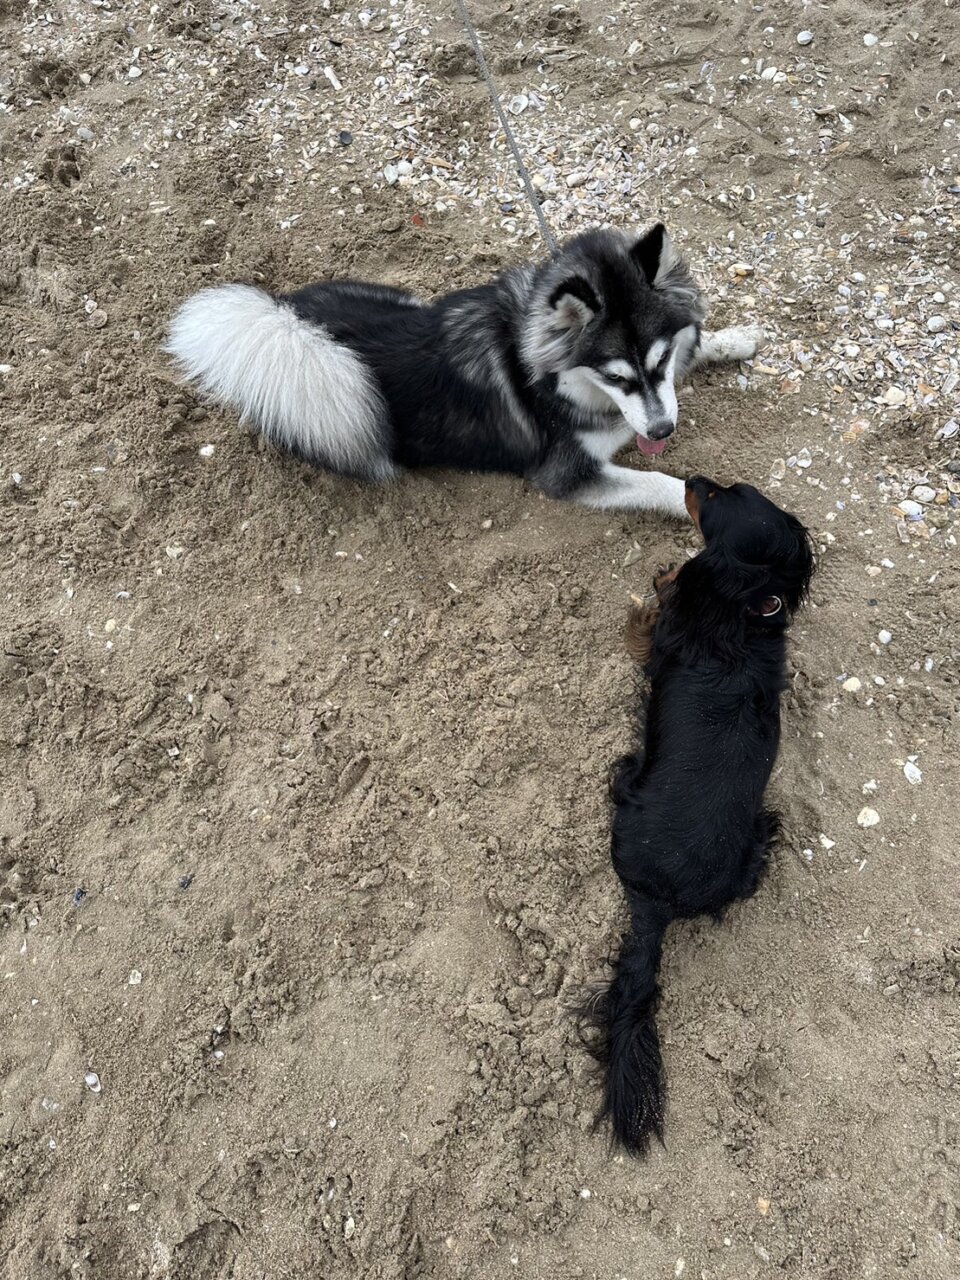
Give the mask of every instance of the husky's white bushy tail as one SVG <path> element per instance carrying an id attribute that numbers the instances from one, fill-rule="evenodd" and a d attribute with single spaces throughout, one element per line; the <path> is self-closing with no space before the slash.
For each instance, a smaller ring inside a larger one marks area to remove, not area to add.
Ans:
<path id="1" fill-rule="evenodd" d="M 233 283 L 204 290 L 185 301 L 173 319 L 166 349 L 175 359 L 182 375 L 219 403 L 230 406 L 277 445 L 321 466 L 373 479 L 386 479 L 394 472 L 383 443 L 384 404 L 373 377 L 356 353 L 334 340 L 324 328 L 299 316 L 290 304 L 252 286 Z"/>

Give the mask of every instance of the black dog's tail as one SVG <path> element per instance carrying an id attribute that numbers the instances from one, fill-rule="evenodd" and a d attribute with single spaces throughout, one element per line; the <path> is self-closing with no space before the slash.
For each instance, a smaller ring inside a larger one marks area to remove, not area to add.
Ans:
<path id="1" fill-rule="evenodd" d="M 657 981 L 663 936 L 674 914 L 665 904 L 628 890 L 633 927 L 622 946 L 611 985 L 591 1002 L 586 1013 L 600 1033 L 598 1042 L 591 1050 L 605 1064 L 606 1078 L 605 1114 L 609 1114 L 616 1139 L 633 1155 L 643 1155 L 653 1135 L 662 1141 L 663 1131 L 665 1083 L 655 1016 L 659 993 Z"/>

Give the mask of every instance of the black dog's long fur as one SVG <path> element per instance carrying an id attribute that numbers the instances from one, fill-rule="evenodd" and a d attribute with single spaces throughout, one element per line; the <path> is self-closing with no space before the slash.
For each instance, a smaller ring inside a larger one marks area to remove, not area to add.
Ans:
<path id="1" fill-rule="evenodd" d="M 806 596 L 813 566 L 809 536 L 801 523 L 748 485 L 720 486 L 699 477 L 687 482 L 687 504 L 705 539 L 705 549 L 676 573 L 663 575 L 656 583 L 662 607 L 654 626 L 648 669 L 650 685 L 643 745 L 618 765 L 614 780 L 613 863 L 628 898 L 631 920 L 609 988 L 588 1009 L 601 1034 L 596 1051 L 606 1065 L 606 1104 L 616 1139 L 633 1154 L 644 1153 L 653 1134 L 662 1140 L 665 1083 L 655 1016 L 658 997 L 657 977 L 665 931 L 672 920 L 707 914 L 719 919 L 730 902 L 750 897 L 757 888 L 779 829 L 779 815 L 763 806 L 764 791 L 776 758 L 780 734 L 779 699 L 785 687 L 785 634 L 791 615 Z"/>

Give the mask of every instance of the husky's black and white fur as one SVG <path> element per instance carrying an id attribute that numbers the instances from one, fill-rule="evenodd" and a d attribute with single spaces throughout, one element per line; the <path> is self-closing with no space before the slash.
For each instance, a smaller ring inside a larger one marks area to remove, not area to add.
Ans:
<path id="1" fill-rule="evenodd" d="M 246 284 L 229 284 L 205 290 L 188 299 L 174 318 L 168 348 L 185 376 L 216 400 L 231 406 L 280 447 L 320 467 L 382 482 L 406 467 L 439 466 L 519 474 L 548 494 L 600 508 L 657 509 L 679 517 L 685 514 L 683 480 L 615 465 L 610 460 L 635 435 L 643 453 L 659 454 L 677 423 L 676 381 L 699 362 L 751 358 L 757 350 L 758 331 L 740 327 L 704 333 L 705 299 L 660 223 L 639 238 L 610 230 L 589 231 L 566 242 L 549 262 L 509 269 L 487 285 L 452 293 L 426 305 L 402 289 L 357 282 L 321 283 L 278 297 Z"/>

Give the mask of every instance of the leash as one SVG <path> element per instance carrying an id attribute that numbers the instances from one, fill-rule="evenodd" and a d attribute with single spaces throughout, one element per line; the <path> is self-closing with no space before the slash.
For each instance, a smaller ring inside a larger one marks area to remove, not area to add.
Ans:
<path id="1" fill-rule="evenodd" d="M 505 113 L 482 49 L 478 34 L 468 14 L 464 0 L 454 0 L 462 22 L 472 44 L 479 67 L 490 97 L 511 150 L 528 198 L 537 218 L 541 235 L 552 257 L 558 254 L 558 244 L 545 217 L 508 119 Z"/>

